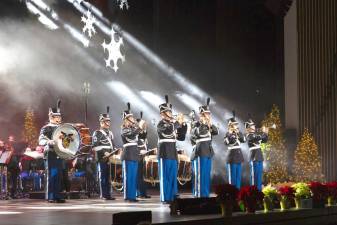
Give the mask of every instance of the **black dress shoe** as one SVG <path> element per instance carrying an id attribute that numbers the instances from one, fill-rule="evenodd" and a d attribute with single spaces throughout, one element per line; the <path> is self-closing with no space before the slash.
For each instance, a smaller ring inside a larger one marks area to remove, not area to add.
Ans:
<path id="1" fill-rule="evenodd" d="M 147 195 L 143 195 L 141 196 L 137 196 L 137 198 L 144 199 L 148 199 L 152 197 Z"/>
<path id="2" fill-rule="evenodd" d="M 57 201 L 53 200 L 47 200 L 48 203 L 55 203 Z"/>
<path id="3" fill-rule="evenodd" d="M 58 199 L 57 198 L 56 203 L 65 203 L 67 201 L 64 199 Z"/>
<path id="4" fill-rule="evenodd" d="M 116 200 L 116 198 L 114 197 L 104 197 L 101 199 L 106 200 Z"/>
<path id="5" fill-rule="evenodd" d="M 130 199 L 127 201 L 132 202 L 139 202 L 139 200 L 135 199 Z"/>
<path id="6" fill-rule="evenodd" d="M 173 202 L 171 201 L 163 201 L 162 204 L 171 204 Z"/>

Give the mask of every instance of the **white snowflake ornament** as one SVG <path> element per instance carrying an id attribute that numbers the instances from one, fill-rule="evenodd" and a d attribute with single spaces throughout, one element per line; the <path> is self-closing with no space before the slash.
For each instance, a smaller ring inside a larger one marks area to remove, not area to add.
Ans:
<path id="1" fill-rule="evenodd" d="M 88 10 L 86 14 L 86 17 L 84 16 L 81 17 L 81 22 L 84 22 L 84 26 L 82 30 L 83 33 L 85 33 L 87 32 L 90 39 L 92 36 L 92 34 L 96 34 L 96 31 L 93 25 L 94 24 L 96 20 L 94 16 L 93 16 L 89 10 Z"/>
<path id="2" fill-rule="evenodd" d="M 104 41 L 105 42 L 101 43 L 105 53 L 106 48 L 108 51 L 108 57 L 106 60 L 105 58 L 106 66 L 112 68 L 116 73 L 118 69 L 118 67 L 117 63 L 119 59 L 123 62 L 125 61 L 125 56 L 123 56 L 120 50 L 120 48 L 123 44 L 123 40 L 121 36 L 118 35 L 118 41 L 115 41 L 115 34 L 117 34 L 112 28 L 111 33 L 111 40 L 109 44 L 106 43 L 104 39 Z M 111 65 L 111 61 L 113 61 L 113 68 Z"/>
<path id="3" fill-rule="evenodd" d="M 121 10 L 125 9 L 124 8 L 124 5 L 127 10 L 129 9 L 129 5 L 127 0 L 117 0 L 117 4 L 118 3 Z"/>

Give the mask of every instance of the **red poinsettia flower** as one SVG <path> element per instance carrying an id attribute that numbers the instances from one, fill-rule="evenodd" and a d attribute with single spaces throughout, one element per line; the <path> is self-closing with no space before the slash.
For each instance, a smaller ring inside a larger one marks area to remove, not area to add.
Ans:
<path id="1" fill-rule="evenodd" d="M 326 183 L 328 194 L 329 197 L 333 197 L 335 200 L 337 197 L 337 182 L 328 182 L 330 183 Z"/>
<path id="2" fill-rule="evenodd" d="M 224 202 L 228 201 L 234 203 L 235 203 L 238 195 L 238 190 L 234 185 L 228 184 L 220 184 L 214 186 L 214 190 L 216 194 L 219 201 Z"/>
<path id="3" fill-rule="evenodd" d="M 278 189 L 280 190 L 278 190 L 280 195 L 289 199 L 293 199 L 295 196 L 295 191 L 292 187 L 288 186 L 283 186 Z"/>
<path id="4" fill-rule="evenodd" d="M 258 202 L 260 202 L 263 200 L 264 196 L 264 195 L 261 191 L 260 192 L 256 186 L 246 186 L 241 188 L 238 196 L 238 200 L 243 203 L 246 207 L 250 205 L 251 206 L 256 206 Z"/>
<path id="5" fill-rule="evenodd" d="M 328 196 L 328 189 L 327 185 L 324 184 L 320 182 L 312 182 L 308 184 L 312 193 L 312 197 L 314 201 L 325 201 Z"/>

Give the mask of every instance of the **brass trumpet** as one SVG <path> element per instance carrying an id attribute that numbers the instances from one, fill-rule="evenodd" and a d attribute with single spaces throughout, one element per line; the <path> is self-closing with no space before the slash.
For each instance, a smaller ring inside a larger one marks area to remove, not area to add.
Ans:
<path id="1" fill-rule="evenodd" d="M 261 133 L 268 133 L 269 131 L 269 129 L 276 129 L 276 124 L 272 124 L 271 126 L 266 126 L 268 127 L 264 126 L 260 127 L 262 128 L 256 128 L 256 132 Z"/>

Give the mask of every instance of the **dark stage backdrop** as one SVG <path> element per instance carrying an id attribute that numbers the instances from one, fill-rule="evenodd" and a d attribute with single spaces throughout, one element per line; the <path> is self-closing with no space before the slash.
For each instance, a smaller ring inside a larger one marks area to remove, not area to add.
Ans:
<path id="1" fill-rule="evenodd" d="M 119 24 L 170 64 L 209 93 L 227 104 L 244 117 L 249 111 L 259 122 L 270 109 L 273 103 L 279 105 L 283 113 L 283 18 L 273 14 L 267 8 L 264 0 L 182 0 L 149 0 L 143 1 L 129 0 L 130 7 L 129 11 L 121 11 L 112 6 L 114 1 L 90 1 L 103 9 L 106 16 Z M 0 121 L 0 137 L 5 137 L 10 133 L 21 134 L 25 105 L 13 102 L 4 83 L 0 88 L 1 93 L 0 104 L 8 113 L 2 115 Z M 37 105 L 38 127 L 46 121 L 46 109 L 57 96 L 62 96 L 67 108 L 66 119 L 83 118 L 83 103 L 80 96 L 67 96 L 51 88 L 48 93 Z M 0 7 L 2 20 L 10 18 L 14 20 L 24 21 L 27 15 L 24 7 L 14 4 L 12 0 L 1 0 Z M 103 107 L 99 109 L 89 109 L 89 125 L 96 124 L 97 114 Z M 66 5 L 64 0 L 47 0 L 61 10 Z M 82 84 L 74 84 L 75 88 L 80 88 Z M 35 87 L 37 92 L 41 87 Z M 122 108 L 122 105 L 114 108 Z"/>

